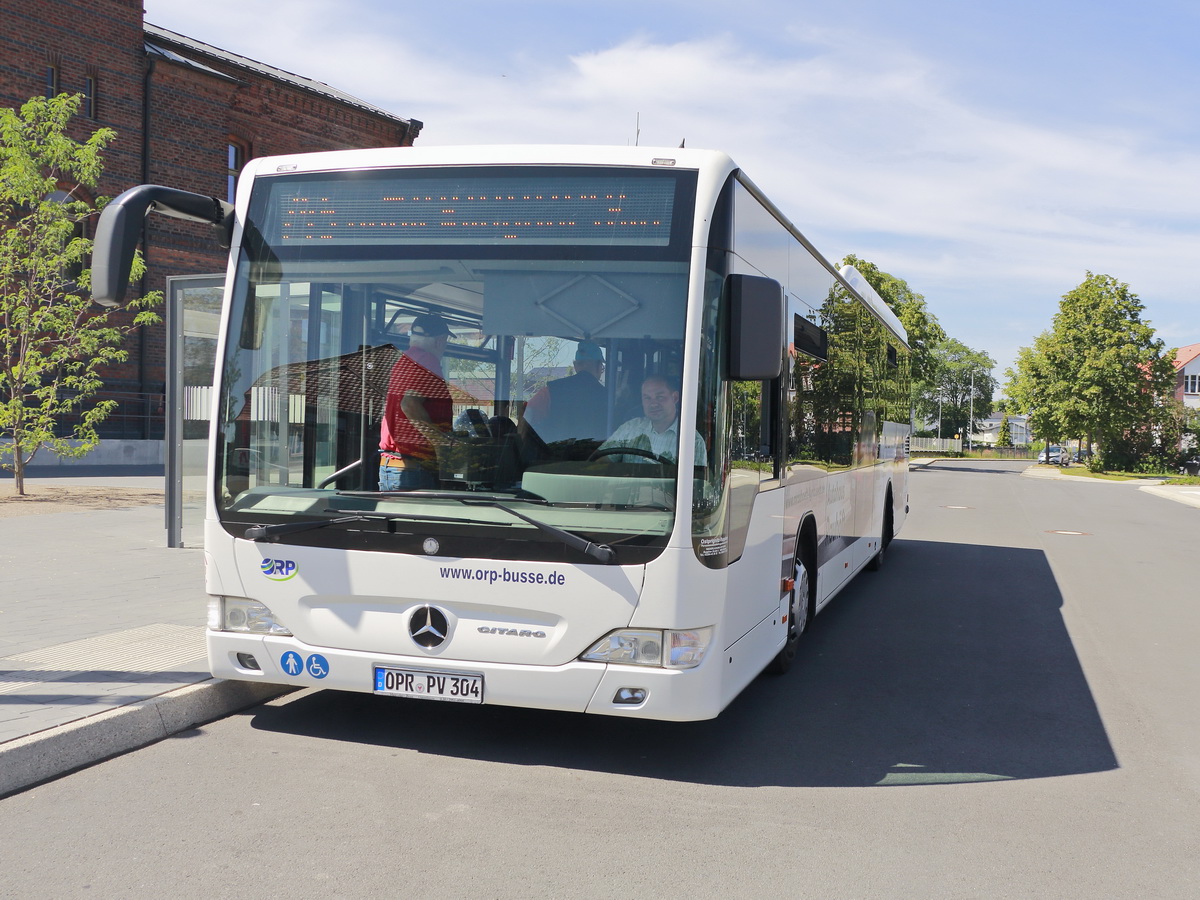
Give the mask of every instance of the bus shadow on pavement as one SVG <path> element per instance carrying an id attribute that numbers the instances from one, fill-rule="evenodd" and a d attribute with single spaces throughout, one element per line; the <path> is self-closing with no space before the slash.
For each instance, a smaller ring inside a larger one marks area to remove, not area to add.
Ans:
<path id="1" fill-rule="evenodd" d="M 307 693 L 288 703 L 257 709 L 253 726 L 275 732 L 409 749 L 425 753 L 509 764 L 600 771 L 673 781 L 730 786 L 899 786 L 1040 778 L 1111 770 L 1119 766 L 1061 616 L 1062 599 L 1049 566 L 1041 551 L 988 546 L 896 540 L 883 572 L 862 574 L 816 619 L 794 668 L 783 677 L 760 677 L 714 721 L 676 724 L 495 707 L 481 707 L 326 691 Z"/>
<path id="2" fill-rule="evenodd" d="M 957 460 L 950 464 L 940 464 L 936 462 L 913 468 L 912 472 L 970 473 L 1007 476 L 1019 476 L 1027 468 L 1036 464 L 1036 460 L 988 460 L 994 465 L 986 467 L 978 465 L 962 464 L 969 461 Z M 1007 467 L 998 467 L 993 464 L 997 462 L 1008 463 Z"/>

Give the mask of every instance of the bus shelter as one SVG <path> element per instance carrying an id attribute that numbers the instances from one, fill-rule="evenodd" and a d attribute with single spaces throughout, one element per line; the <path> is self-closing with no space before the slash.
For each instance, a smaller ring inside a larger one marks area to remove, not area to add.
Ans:
<path id="1" fill-rule="evenodd" d="M 213 393 L 212 388 L 225 275 L 171 277 L 167 279 L 166 304 L 167 347 L 166 352 L 165 509 L 168 547 L 199 547 L 203 545 L 204 497 Z"/>

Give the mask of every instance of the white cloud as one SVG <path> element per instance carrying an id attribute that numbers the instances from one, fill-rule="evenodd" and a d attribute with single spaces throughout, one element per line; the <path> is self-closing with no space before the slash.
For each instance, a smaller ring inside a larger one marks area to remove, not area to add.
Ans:
<path id="1" fill-rule="evenodd" d="M 1199 339 L 1200 322 L 1184 308 L 1192 289 L 1180 262 L 1193 256 L 1200 229 L 1194 206 L 1200 191 L 1200 152 L 1156 147 L 1153 134 L 1135 134 L 1100 110 L 1058 123 L 982 105 L 964 94 L 964 78 L 891 36 L 874 37 L 865 29 L 794 27 L 783 13 L 770 52 L 732 27 L 690 39 L 664 40 L 631 28 L 623 38 L 573 55 L 554 52 L 553 23 L 543 23 L 539 40 L 486 52 L 455 47 L 407 19 L 407 7 L 388 8 L 384 22 L 372 22 L 363 5 L 341 5 L 337 27 L 330 28 L 328 1 L 291 2 L 284 17 L 276 5 L 212 0 L 200 11 L 182 0 L 147 0 L 150 21 L 342 88 L 384 108 L 425 121 L 421 145 L 500 142 L 633 143 L 639 117 L 642 143 L 726 149 L 833 261 L 851 251 L 910 281 L 955 336 L 1008 362 L 1016 348 L 1048 325 L 1059 298 L 1092 271 L 1110 273 L 1129 283 L 1182 341 Z M 471 27 L 487 29 L 486 6 L 470 4 Z"/>

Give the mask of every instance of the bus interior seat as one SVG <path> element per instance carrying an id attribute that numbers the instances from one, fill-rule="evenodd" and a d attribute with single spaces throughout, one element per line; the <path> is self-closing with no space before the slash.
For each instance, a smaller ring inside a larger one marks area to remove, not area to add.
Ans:
<path id="1" fill-rule="evenodd" d="M 494 479 L 496 486 L 511 486 L 519 482 L 523 471 L 522 458 L 521 435 L 517 426 L 509 417 L 497 416 L 489 420 L 488 426 L 494 438 L 496 447 L 496 467 Z"/>

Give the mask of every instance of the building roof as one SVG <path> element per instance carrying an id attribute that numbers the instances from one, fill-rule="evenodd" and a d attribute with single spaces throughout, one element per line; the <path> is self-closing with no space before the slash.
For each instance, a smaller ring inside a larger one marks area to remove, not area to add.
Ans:
<path id="1" fill-rule="evenodd" d="M 1022 413 L 1005 413 L 993 413 L 985 417 L 981 417 L 976 420 L 979 424 L 984 424 L 991 423 L 998 426 L 1006 415 L 1010 423 L 1019 424 L 1023 424 L 1027 418 L 1027 415 Z"/>
<path id="2" fill-rule="evenodd" d="M 1177 351 L 1174 363 L 1176 369 L 1181 369 L 1200 356 L 1200 343 L 1180 347 Z"/>
<path id="3" fill-rule="evenodd" d="M 414 121 L 384 110 L 329 85 L 232 53 L 146 22 L 144 26 L 147 50 L 157 56 L 224 78 L 231 76 L 204 65 L 197 60 L 185 57 L 175 51 L 180 49 L 187 53 L 195 54 L 260 75 L 290 84 L 301 89 L 359 109 L 370 114 L 408 125 Z"/>
<path id="4" fill-rule="evenodd" d="M 165 47 L 159 46 L 147 40 L 144 44 L 146 54 L 167 60 L 230 82 L 238 82 L 232 76 L 185 57 Z"/>

